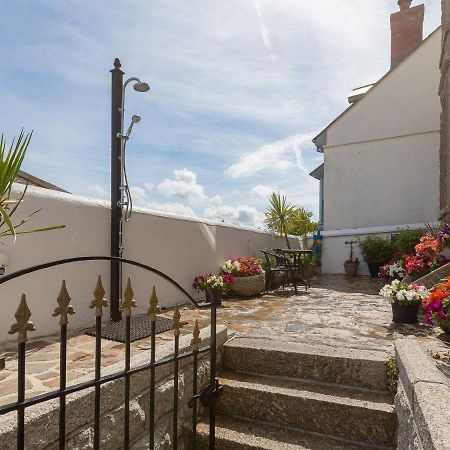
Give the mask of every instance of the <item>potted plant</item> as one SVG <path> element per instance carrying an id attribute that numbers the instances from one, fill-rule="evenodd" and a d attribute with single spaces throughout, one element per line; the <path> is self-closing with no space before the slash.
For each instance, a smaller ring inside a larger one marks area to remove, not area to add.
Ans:
<path id="1" fill-rule="evenodd" d="M 380 267 L 379 278 L 389 278 L 394 279 L 403 280 L 407 273 L 405 268 L 403 259 L 393 259 L 388 263 Z"/>
<path id="2" fill-rule="evenodd" d="M 355 277 L 357 274 L 358 269 L 359 265 L 359 258 L 353 259 L 353 246 L 358 242 L 356 241 L 350 240 L 352 241 L 345 241 L 345 245 L 349 245 L 349 259 L 348 259 L 343 263 L 346 275 L 351 277 Z"/>
<path id="3" fill-rule="evenodd" d="M 204 291 L 207 303 L 212 303 L 214 299 L 217 306 L 222 304 L 223 293 L 229 289 L 230 284 L 234 278 L 234 276 L 228 274 L 223 276 L 221 275 L 215 275 L 210 273 L 206 273 L 201 275 L 196 276 L 193 281 L 193 287 L 199 291 Z M 214 298 L 210 298 L 212 294 Z"/>
<path id="4" fill-rule="evenodd" d="M 237 295 L 245 297 L 259 295 L 264 291 L 265 281 L 265 273 L 262 267 L 262 260 L 257 258 L 245 258 L 241 257 L 235 259 L 226 261 L 221 268 L 223 273 L 226 275 L 233 275 L 234 277 L 230 284 L 231 293 L 232 292 Z"/>
<path id="5" fill-rule="evenodd" d="M 379 271 L 381 265 L 388 262 L 393 257 L 394 249 L 390 241 L 376 236 L 367 236 L 367 237 L 358 241 L 359 246 L 363 255 L 364 259 L 368 266 L 371 277 L 378 277 Z"/>
<path id="6" fill-rule="evenodd" d="M 420 304 L 422 300 L 428 297 L 429 292 L 426 288 L 415 283 L 410 284 L 402 282 L 399 280 L 394 280 L 389 284 L 385 285 L 380 291 L 380 295 L 387 299 L 391 304 L 393 316 L 392 321 L 398 323 L 404 323 L 408 324 L 419 322 L 417 317 Z"/>
<path id="7" fill-rule="evenodd" d="M 306 254 L 301 254 L 300 257 L 301 269 L 301 273 L 304 278 L 309 279 L 313 277 L 315 272 L 316 258 L 317 257 L 313 254 L 308 253 Z"/>
<path id="8" fill-rule="evenodd" d="M 422 300 L 422 305 L 425 311 L 425 318 L 430 325 L 433 325 L 433 320 L 446 334 L 450 334 L 450 312 L 449 308 L 450 300 L 450 277 L 443 282 L 435 286 L 431 291 L 427 297 Z"/>

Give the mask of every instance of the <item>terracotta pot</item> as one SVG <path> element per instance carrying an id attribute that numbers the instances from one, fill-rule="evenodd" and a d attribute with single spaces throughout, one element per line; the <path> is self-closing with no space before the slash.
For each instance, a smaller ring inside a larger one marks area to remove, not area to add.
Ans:
<path id="1" fill-rule="evenodd" d="M 350 277 L 355 277 L 357 274 L 358 269 L 359 265 L 359 261 L 355 261 L 349 262 L 351 261 L 347 261 L 343 263 L 346 275 Z"/>
<path id="2" fill-rule="evenodd" d="M 396 323 L 401 323 L 410 324 L 418 322 L 418 312 L 420 303 L 416 303 L 408 305 L 396 303 L 391 303 L 392 309 L 393 317 L 392 321 Z"/>
<path id="3" fill-rule="evenodd" d="M 260 274 L 255 275 L 248 277 L 235 277 L 233 281 L 230 284 L 230 288 L 232 293 L 236 295 L 245 297 L 254 296 L 261 294 L 264 290 L 265 284 L 265 271 Z"/>

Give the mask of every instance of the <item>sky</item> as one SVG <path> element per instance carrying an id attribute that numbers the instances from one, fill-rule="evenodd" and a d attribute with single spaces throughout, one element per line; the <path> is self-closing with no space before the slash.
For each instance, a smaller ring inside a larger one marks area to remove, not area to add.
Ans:
<path id="1" fill-rule="evenodd" d="M 133 113 L 143 118 L 134 128 L 127 149 L 128 176 L 135 206 L 254 227 L 262 226 L 269 195 L 273 191 L 283 192 L 291 202 L 318 214 L 318 181 L 307 175 L 323 161 L 310 140 L 348 106 L 347 97 L 353 88 L 375 82 L 389 69 L 390 55 L 389 14 L 398 11 L 397 0 L 154 0 L 2 0 L 2 38 L 0 42 L 0 101 L 1 132 L 10 140 L 23 129 L 34 131 L 32 142 L 22 169 L 74 193 L 109 200 L 110 154 L 110 71 L 115 57 L 119 57 L 126 77 L 138 77 L 152 86 L 149 93 L 138 93 L 128 87 L 126 94 L 125 128 Z M 425 37 L 440 24 L 440 0 L 425 0 Z"/>

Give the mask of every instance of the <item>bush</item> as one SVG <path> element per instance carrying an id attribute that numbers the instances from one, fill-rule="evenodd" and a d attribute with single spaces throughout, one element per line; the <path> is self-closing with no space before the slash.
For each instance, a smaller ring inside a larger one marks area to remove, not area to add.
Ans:
<path id="1" fill-rule="evenodd" d="M 390 261 L 395 251 L 393 244 L 389 240 L 374 236 L 367 236 L 367 237 L 358 241 L 358 244 L 364 257 L 364 260 L 369 263 L 378 263 L 382 264 L 386 263 Z"/>
<path id="2" fill-rule="evenodd" d="M 420 242 L 420 238 L 424 236 L 424 230 L 415 230 L 403 229 L 405 230 L 400 230 L 393 243 L 395 250 L 400 254 L 415 254 L 415 246 Z"/>

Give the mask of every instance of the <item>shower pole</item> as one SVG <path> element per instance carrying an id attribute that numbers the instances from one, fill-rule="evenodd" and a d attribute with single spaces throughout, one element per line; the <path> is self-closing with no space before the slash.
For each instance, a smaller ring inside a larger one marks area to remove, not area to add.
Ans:
<path id="1" fill-rule="evenodd" d="M 110 228 L 111 234 L 111 256 L 117 257 L 121 256 L 121 246 L 120 239 L 122 214 L 121 197 L 121 189 L 120 191 L 122 173 L 121 164 L 121 151 L 122 143 L 119 137 L 122 125 L 123 85 L 123 77 L 124 73 L 121 69 L 121 65 L 120 61 L 117 57 L 114 61 L 114 68 L 110 71 L 112 75 L 111 124 L 111 224 Z M 110 317 L 111 321 L 116 322 L 121 320 L 121 314 L 119 304 L 120 298 L 121 272 L 120 263 L 116 261 L 111 261 L 110 272 Z"/>

